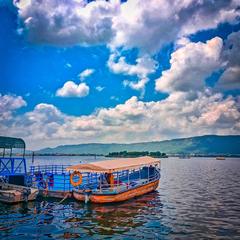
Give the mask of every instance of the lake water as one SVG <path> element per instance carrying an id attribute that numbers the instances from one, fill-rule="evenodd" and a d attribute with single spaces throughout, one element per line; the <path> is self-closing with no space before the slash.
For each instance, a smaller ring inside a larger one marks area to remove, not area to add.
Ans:
<path id="1" fill-rule="evenodd" d="M 59 205 L 59 199 L 42 200 L 14 205 L 0 204 L 0 239 L 71 239 L 75 238 L 90 239 L 240 239 L 240 159 L 227 159 L 223 161 L 207 158 L 199 158 L 185 159 L 169 158 L 162 160 L 161 169 L 161 180 L 159 188 L 154 192 L 138 198 L 121 203 L 104 205 L 79 203 L 73 200 L 69 200 Z M 75 164 L 87 160 L 95 160 L 91 157 L 35 157 L 35 164 Z"/>

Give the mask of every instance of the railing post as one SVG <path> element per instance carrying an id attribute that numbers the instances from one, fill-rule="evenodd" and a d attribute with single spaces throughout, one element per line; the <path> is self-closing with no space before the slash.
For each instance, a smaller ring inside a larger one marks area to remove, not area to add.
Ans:
<path id="1" fill-rule="evenodd" d="M 149 166 L 148 164 L 148 183 L 150 180 L 149 167 Z"/>
<path id="2" fill-rule="evenodd" d="M 117 190 L 119 193 L 119 184 L 120 186 L 119 181 L 119 172 L 117 172 Z"/>
<path id="3" fill-rule="evenodd" d="M 64 175 L 64 193 L 65 191 L 65 173 Z"/>
<path id="4" fill-rule="evenodd" d="M 71 190 L 70 175 L 68 171 L 68 179 L 69 191 Z"/>

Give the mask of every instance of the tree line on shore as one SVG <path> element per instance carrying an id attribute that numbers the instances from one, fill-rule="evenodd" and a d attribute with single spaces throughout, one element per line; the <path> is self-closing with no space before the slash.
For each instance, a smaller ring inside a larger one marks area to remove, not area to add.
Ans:
<path id="1" fill-rule="evenodd" d="M 159 151 L 154 152 L 144 151 L 130 151 L 132 152 L 125 151 L 122 151 L 118 152 L 111 152 L 107 155 L 105 156 L 108 157 L 134 157 L 149 156 L 159 158 L 165 158 L 167 157 L 166 153 L 162 153 Z"/>

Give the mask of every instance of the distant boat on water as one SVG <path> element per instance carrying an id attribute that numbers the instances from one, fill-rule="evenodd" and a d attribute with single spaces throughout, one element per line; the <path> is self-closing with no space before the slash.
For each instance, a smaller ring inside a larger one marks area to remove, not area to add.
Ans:
<path id="1" fill-rule="evenodd" d="M 225 160 L 225 157 L 219 156 L 220 157 L 216 157 L 216 160 Z"/>

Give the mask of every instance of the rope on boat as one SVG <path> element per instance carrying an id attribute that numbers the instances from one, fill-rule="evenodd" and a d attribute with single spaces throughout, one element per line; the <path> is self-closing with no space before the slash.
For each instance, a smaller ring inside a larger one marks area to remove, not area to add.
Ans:
<path id="1" fill-rule="evenodd" d="M 60 204 L 68 198 L 68 192 L 64 197 L 58 204 Z"/>

